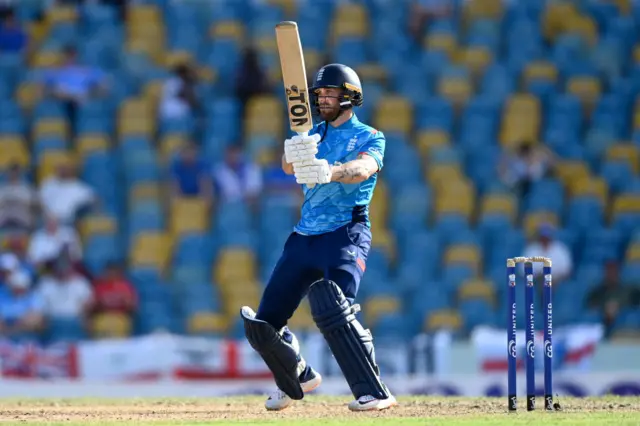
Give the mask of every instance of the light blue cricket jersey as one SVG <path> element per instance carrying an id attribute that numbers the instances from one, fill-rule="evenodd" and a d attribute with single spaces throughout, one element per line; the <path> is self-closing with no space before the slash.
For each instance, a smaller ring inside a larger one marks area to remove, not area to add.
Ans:
<path id="1" fill-rule="evenodd" d="M 337 182 L 319 185 L 312 188 L 302 185 L 305 197 L 301 212 L 301 219 L 293 230 L 304 235 L 313 235 L 325 233 L 335 230 L 354 220 L 364 222 L 370 227 L 369 214 L 369 207 L 377 180 L 378 172 L 364 182 L 353 184 L 348 184 Z M 312 129 L 309 134 L 323 134 L 327 125 L 328 127 L 324 140 L 318 145 L 317 158 L 327 160 L 331 166 L 337 162 L 343 164 L 353 160 L 361 153 L 365 153 L 371 156 L 377 161 L 379 170 L 383 168 L 383 160 L 385 148 L 385 138 L 383 133 L 359 121 L 354 113 L 351 119 L 336 128 L 323 122 Z"/>

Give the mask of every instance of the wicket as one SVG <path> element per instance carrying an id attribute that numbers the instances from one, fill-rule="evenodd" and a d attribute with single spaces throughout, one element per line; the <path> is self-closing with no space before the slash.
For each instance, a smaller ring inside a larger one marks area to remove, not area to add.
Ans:
<path id="1" fill-rule="evenodd" d="M 534 294 L 533 263 L 543 263 L 544 286 L 543 291 L 543 301 L 545 313 L 544 330 L 544 392 L 545 410 L 554 411 L 552 388 L 552 358 L 553 354 L 552 337 L 552 260 L 544 257 L 515 257 L 507 260 L 508 301 L 509 305 L 507 333 L 508 379 L 508 411 L 517 411 L 517 381 L 516 314 L 516 263 L 524 263 L 524 274 L 526 279 L 525 294 L 525 324 L 526 348 L 525 369 L 527 401 L 527 411 L 535 411 L 535 351 Z"/>

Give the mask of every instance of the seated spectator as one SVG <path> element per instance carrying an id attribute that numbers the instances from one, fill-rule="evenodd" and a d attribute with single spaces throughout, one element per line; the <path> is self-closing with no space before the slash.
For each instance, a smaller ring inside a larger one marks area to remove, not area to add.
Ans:
<path id="1" fill-rule="evenodd" d="M 159 110 L 161 119 L 165 120 L 195 117 L 200 108 L 200 104 L 196 94 L 197 82 L 197 75 L 190 65 L 186 64 L 179 64 L 173 71 L 173 76 L 167 80 L 164 84 L 161 96 Z"/>
<path id="2" fill-rule="evenodd" d="M 259 56 L 255 49 L 250 47 L 245 49 L 240 69 L 236 78 L 236 95 L 243 105 L 247 103 L 251 97 L 263 94 L 270 93 L 271 89 L 268 76 L 260 64 Z"/>
<path id="3" fill-rule="evenodd" d="M 538 239 L 528 244 L 525 248 L 523 256 L 528 257 L 540 256 L 544 257 L 551 258 L 553 262 L 553 283 L 558 284 L 567 279 L 572 274 L 573 265 L 572 254 L 568 247 L 562 242 L 554 239 L 554 229 L 552 225 L 548 224 L 541 224 L 537 231 L 537 235 Z M 538 278 L 542 276 L 542 265 L 539 263 L 534 263 L 534 275 Z"/>
<path id="4" fill-rule="evenodd" d="M 254 204 L 262 189 L 262 178 L 260 168 L 254 163 L 246 158 L 243 154 L 242 147 L 238 145 L 232 145 L 227 148 L 224 161 L 214 167 L 213 171 L 214 183 L 221 202 L 234 202 L 243 200 L 251 204 Z"/>
<path id="5" fill-rule="evenodd" d="M 117 312 L 130 315 L 134 313 L 137 307 L 137 296 L 133 287 L 124 274 L 122 267 L 114 261 L 108 264 L 103 275 L 94 282 L 94 304 L 92 310 L 94 314 Z"/>
<path id="6" fill-rule="evenodd" d="M 68 46 L 63 50 L 64 58 L 62 63 L 55 69 L 47 71 L 44 75 L 44 79 L 45 93 L 54 98 L 62 102 L 66 110 L 68 119 L 71 126 L 71 136 L 75 136 L 75 126 L 78 107 L 88 99 L 98 97 L 105 93 L 108 87 L 106 75 L 103 71 L 97 68 L 83 65 L 77 62 L 77 52 L 74 47 Z"/>
<path id="7" fill-rule="evenodd" d="M 175 159 L 172 165 L 172 187 L 174 196 L 192 197 L 197 196 L 203 197 L 211 201 L 213 194 L 213 185 L 206 162 L 198 157 L 198 152 L 196 146 L 190 142 L 182 151 L 179 157 Z"/>
<path id="8" fill-rule="evenodd" d="M 52 274 L 45 275 L 41 280 L 39 284 L 39 293 L 43 301 L 43 312 L 46 318 L 69 320 L 78 320 L 84 323 L 93 303 L 93 292 L 89 281 L 75 271 L 72 264 L 65 256 L 62 256 L 54 262 Z"/>
<path id="9" fill-rule="evenodd" d="M 61 223 L 68 224 L 72 224 L 85 213 L 91 210 L 98 201 L 94 191 L 90 186 L 76 177 L 74 169 L 72 165 L 68 163 L 60 166 L 57 171 L 56 175 L 46 179 L 39 190 L 40 202 L 44 211 L 58 219 Z"/>
<path id="10" fill-rule="evenodd" d="M 524 142 L 519 145 L 514 152 L 508 154 L 501 159 L 499 166 L 499 172 L 502 182 L 521 196 L 525 196 L 529 193 L 532 183 L 540 180 L 547 176 L 553 166 L 554 160 L 552 153 L 547 149 L 543 147 L 535 146 L 530 142 Z"/>
<path id="11" fill-rule="evenodd" d="M 36 268 L 40 269 L 59 258 L 63 252 L 68 251 L 70 258 L 74 263 L 82 259 L 82 250 L 79 237 L 74 228 L 67 225 L 61 225 L 56 217 L 48 215 L 45 219 L 45 227 L 35 232 L 31 239 L 28 250 L 28 259 Z"/>
<path id="12" fill-rule="evenodd" d="M 21 231 L 30 232 L 35 224 L 35 217 L 37 202 L 37 194 L 35 190 L 29 182 L 23 179 L 21 167 L 16 163 L 9 167 L 7 183 L 0 184 L 0 230 L 11 232 Z"/>
<path id="13" fill-rule="evenodd" d="M 453 0 L 413 0 L 410 7 L 410 12 L 408 15 L 408 26 L 409 32 L 417 44 L 422 45 L 422 41 L 431 20 L 443 18 L 451 16 L 454 10 Z"/>
<path id="14" fill-rule="evenodd" d="M 638 283 L 621 283 L 619 272 L 619 264 L 615 261 L 608 261 L 605 266 L 605 274 L 602 283 L 587 295 L 586 304 L 588 309 L 596 309 L 602 313 L 604 325 L 608 335 L 614 325 L 619 312 L 624 309 L 640 307 L 640 288 L 636 287 Z"/>
<path id="15" fill-rule="evenodd" d="M 16 257 L 18 268 L 27 273 L 33 281 L 36 277 L 37 271 L 34 265 L 28 260 L 28 250 L 30 235 L 17 234 L 6 237 L 5 243 L 9 254 Z"/>
<path id="16" fill-rule="evenodd" d="M 37 341 L 41 332 L 44 323 L 43 310 L 43 303 L 38 293 L 30 290 L 31 278 L 27 273 L 17 270 L 8 276 L 7 285 L 7 291 L 0 293 L 0 335 L 15 341 Z"/>
<path id="17" fill-rule="evenodd" d="M 0 52 L 5 53 L 21 53 L 27 48 L 28 42 L 28 37 L 25 31 L 20 24 L 20 23 L 16 18 L 15 13 L 12 9 L 7 9 L 2 16 L 2 21 L 0 25 Z"/>
<path id="18" fill-rule="evenodd" d="M 0 255 L 0 296 L 7 288 L 7 283 L 10 275 L 14 272 L 19 269 L 19 262 L 17 257 L 13 253 L 5 252 Z"/>

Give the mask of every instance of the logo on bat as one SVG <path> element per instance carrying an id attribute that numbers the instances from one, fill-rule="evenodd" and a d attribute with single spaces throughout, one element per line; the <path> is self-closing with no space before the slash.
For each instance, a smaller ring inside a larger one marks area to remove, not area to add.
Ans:
<path id="1" fill-rule="evenodd" d="M 294 125 L 298 126 L 306 124 L 308 121 L 308 112 L 306 90 L 300 90 L 297 85 L 293 85 L 290 87 L 286 88 L 286 93 L 289 106 L 289 111 L 291 119 Z"/>

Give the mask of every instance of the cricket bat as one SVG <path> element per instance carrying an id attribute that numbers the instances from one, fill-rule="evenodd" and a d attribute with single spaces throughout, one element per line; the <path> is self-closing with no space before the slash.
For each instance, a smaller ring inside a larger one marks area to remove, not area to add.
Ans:
<path id="1" fill-rule="evenodd" d="M 305 137 L 313 126 L 308 90 L 305 63 L 297 23 L 292 21 L 284 21 L 277 24 L 275 28 L 277 46 L 279 54 L 284 87 L 285 90 L 290 129 Z M 314 188 L 313 184 L 308 186 Z"/>

